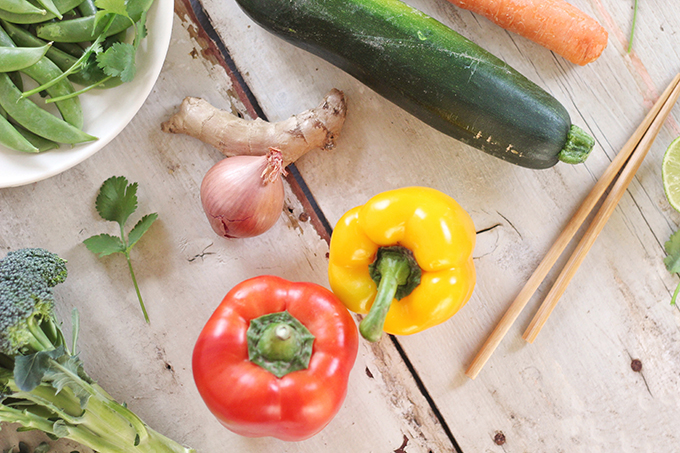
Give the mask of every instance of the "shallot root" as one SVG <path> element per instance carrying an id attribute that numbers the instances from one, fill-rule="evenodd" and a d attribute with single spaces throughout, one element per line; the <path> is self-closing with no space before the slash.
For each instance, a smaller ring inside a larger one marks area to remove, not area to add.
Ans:
<path id="1" fill-rule="evenodd" d="M 347 108 L 344 92 L 333 88 L 318 106 L 279 122 L 268 122 L 259 118 L 252 120 L 240 118 L 227 111 L 216 108 L 202 98 L 186 97 L 181 104 L 179 110 L 169 119 L 161 124 L 161 128 L 164 132 L 189 135 L 215 147 L 228 157 L 239 155 L 266 155 L 272 147 L 282 152 L 284 167 L 293 162 L 310 150 L 318 148 L 330 150 L 334 147 L 345 119 Z"/>

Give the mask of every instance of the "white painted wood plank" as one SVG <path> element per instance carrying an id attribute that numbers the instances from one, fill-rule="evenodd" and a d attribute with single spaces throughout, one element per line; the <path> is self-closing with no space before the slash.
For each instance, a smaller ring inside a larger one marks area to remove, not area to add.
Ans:
<path id="1" fill-rule="evenodd" d="M 661 1 L 641 2 L 633 54 L 625 53 L 632 17 L 632 1 L 578 0 L 571 2 L 599 20 L 610 31 L 610 44 L 598 61 L 579 68 L 522 38 L 508 34 L 486 20 L 442 2 L 409 1 L 497 55 L 561 100 L 576 123 L 590 131 L 599 143 L 586 164 L 572 167 L 562 164 L 543 172 L 512 167 L 433 131 L 327 63 L 289 45 L 258 28 L 231 2 L 204 0 L 210 17 L 269 118 L 279 119 L 309 103 L 333 86 L 346 91 L 351 109 L 338 148 L 330 154 L 316 153 L 304 157 L 297 165 L 332 224 L 347 210 L 382 190 L 414 184 L 433 186 L 455 197 L 470 212 L 479 230 L 500 225 L 480 237 L 476 257 L 479 284 L 470 303 L 446 325 L 400 340 L 464 451 L 650 451 L 675 452 L 677 441 L 674 425 L 680 410 L 677 392 L 678 360 L 678 310 L 667 303 L 678 279 L 664 271 L 662 246 L 680 219 L 665 202 L 660 177 L 661 154 L 679 132 L 676 107 L 635 179 L 535 345 L 527 345 L 520 337 L 539 303 L 535 298 L 477 380 L 470 381 L 462 374 L 479 347 L 594 182 L 627 139 L 658 95 L 678 70 L 678 48 L 674 40 L 680 26 L 680 12 Z M 501 430 L 508 441 L 502 446 L 494 445 L 493 436 Z M 642 360 L 642 372 L 631 371 L 632 358 Z M 546 294 L 549 287 L 546 283 L 539 292 Z"/>

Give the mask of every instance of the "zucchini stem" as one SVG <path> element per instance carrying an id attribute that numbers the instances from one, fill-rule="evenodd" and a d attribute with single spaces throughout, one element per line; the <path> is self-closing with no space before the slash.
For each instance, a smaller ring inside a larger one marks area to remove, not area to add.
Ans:
<path id="1" fill-rule="evenodd" d="M 594 138 L 582 129 L 575 125 L 571 125 L 570 129 L 567 136 L 566 144 L 558 156 L 558 159 L 563 162 L 570 164 L 576 164 L 583 163 L 589 156 L 594 146 L 595 142 Z"/>

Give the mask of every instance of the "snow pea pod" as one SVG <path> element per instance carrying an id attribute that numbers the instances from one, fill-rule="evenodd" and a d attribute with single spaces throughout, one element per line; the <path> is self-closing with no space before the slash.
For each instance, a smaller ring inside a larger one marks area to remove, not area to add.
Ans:
<path id="1" fill-rule="evenodd" d="M 43 109 L 29 99 L 21 97 L 22 93 L 16 87 L 6 73 L 0 73 L 0 106 L 4 108 L 9 116 L 18 123 L 30 131 L 40 136 L 59 143 L 73 144 L 96 140 L 96 138 L 75 127 Z"/>
<path id="2" fill-rule="evenodd" d="M 33 24 L 45 22 L 53 19 L 57 16 L 51 12 L 41 13 L 27 13 L 29 14 L 14 13 L 0 9 L 0 19 L 6 20 L 6 21 L 18 24 Z M 83 0 L 54 0 L 54 3 L 58 11 L 62 14 L 67 12 L 77 7 Z"/>
<path id="3" fill-rule="evenodd" d="M 40 84 L 43 84 L 61 75 L 62 71 L 50 60 L 46 57 L 42 57 L 32 65 L 25 67 L 20 71 Z M 64 100 L 55 103 L 64 120 L 70 124 L 77 128 L 81 128 L 84 122 L 80 101 L 77 97 Z M 47 93 L 52 97 L 58 97 L 67 95 L 76 92 L 73 86 L 68 79 L 64 79 L 46 89 Z M 0 27 L 0 46 L 14 47 L 15 43 L 11 39 L 3 27 Z"/>
<path id="4" fill-rule="evenodd" d="M 8 120 L 2 113 L 5 113 L 0 108 L 0 144 L 10 149 L 22 152 L 37 153 L 39 149 L 29 142 Z"/>
<path id="5" fill-rule="evenodd" d="M 64 42 L 84 42 L 93 40 L 102 33 L 105 27 L 105 21 L 100 21 L 95 28 L 95 16 L 88 16 L 74 19 L 45 23 L 39 25 L 36 30 L 36 35 L 42 39 L 47 41 Z M 154 0 L 130 0 L 127 6 L 127 11 L 131 19 L 119 15 L 115 17 L 110 27 L 106 33 L 106 36 L 111 36 L 119 33 L 129 28 L 132 24 L 131 20 L 137 22 L 141 17 L 143 13 L 149 10 Z"/>
<path id="6" fill-rule="evenodd" d="M 0 25 L 7 33 L 14 43 L 20 46 L 33 47 L 38 47 L 46 44 L 46 42 L 37 37 L 22 27 L 10 23 L 6 21 L 0 20 Z M 89 64 L 73 74 L 69 75 L 68 79 L 74 83 L 85 86 L 96 84 L 107 77 L 105 73 L 95 64 Z M 60 70 L 66 71 L 76 63 L 77 58 L 53 46 L 48 51 L 46 56 L 59 67 Z M 118 78 L 108 80 L 100 88 L 107 88 L 121 84 Z"/>
<path id="7" fill-rule="evenodd" d="M 39 136 L 29 131 L 23 127 L 15 123 L 12 123 L 11 119 L 7 118 L 6 112 L 0 106 L 0 115 L 3 119 L 7 119 L 9 122 L 19 134 L 32 145 L 35 149 L 28 147 L 21 149 L 11 148 L 18 151 L 34 153 L 37 152 L 42 152 L 53 149 L 58 148 L 59 144 Z M 21 140 L 21 144 L 25 145 L 25 143 Z M 14 130 L 9 133 L 14 133 Z"/>
<path id="8" fill-rule="evenodd" d="M 41 47 L 25 47 L 5 46 L 0 43 L 0 72 L 11 72 L 23 69 L 36 63 L 44 56 L 51 45 L 47 44 Z"/>
<path id="9" fill-rule="evenodd" d="M 26 0 L 0 0 L 0 9 L 11 13 L 22 14 L 40 14 L 42 15 L 47 14 L 45 10 L 37 7 L 30 2 Z"/>

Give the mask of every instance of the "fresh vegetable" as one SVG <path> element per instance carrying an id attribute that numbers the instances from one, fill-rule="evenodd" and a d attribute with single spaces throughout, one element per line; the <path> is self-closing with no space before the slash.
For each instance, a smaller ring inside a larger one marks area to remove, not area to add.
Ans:
<path id="1" fill-rule="evenodd" d="M 148 214 L 143 216 L 128 233 L 126 238 L 124 227 L 130 215 L 136 211 L 137 205 L 137 183 L 128 184 L 126 177 L 119 176 L 107 179 L 101 186 L 95 205 L 100 216 L 105 220 L 115 222 L 120 226 L 120 237 L 104 234 L 93 236 L 83 242 L 89 250 L 101 257 L 117 253 L 121 253 L 125 256 L 134 287 L 146 322 L 149 323 L 149 317 L 145 307 L 132 265 L 130 253 L 134 246 L 148 230 L 158 217 L 157 213 Z"/>
<path id="2" fill-rule="evenodd" d="M 594 144 L 592 137 L 572 124 L 568 112 L 557 100 L 507 64 L 439 22 L 398 0 L 322 0 L 311 2 L 304 0 L 237 0 L 238 4 L 255 22 L 276 35 L 335 64 L 383 96 L 441 132 L 501 159 L 529 168 L 549 168 L 560 160 L 570 163 L 580 163 L 586 159 Z"/>
<path id="3" fill-rule="evenodd" d="M 76 144 L 97 139 L 83 131 L 78 132 L 64 126 L 59 118 L 34 104 L 28 97 L 44 91 L 48 94 L 45 103 L 56 103 L 64 121 L 79 130 L 83 125 L 83 116 L 77 96 L 95 88 L 107 88 L 132 80 L 136 72 L 135 58 L 138 47 L 146 35 L 146 14 L 154 0 L 86 0 L 38 0 L 45 10 L 18 12 L 20 0 L 1 0 L 18 5 L 11 10 L 0 9 L 0 47 L 16 47 L 14 40 L 20 41 L 22 47 L 43 47 L 49 42 L 58 42 L 36 64 L 19 69 L 28 76 L 37 81 L 39 86 L 23 92 L 14 82 L 5 78 L 0 79 L 0 105 L 5 110 L 8 122 L 3 122 L 2 128 L 7 130 L 11 127 L 21 126 L 35 134 L 56 143 Z M 52 147 L 40 146 L 28 146 L 20 140 L 9 138 L 0 141 L 5 146 L 18 151 L 34 152 Z M 122 33 L 131 28 L 131 42 L 121 41 Z M 71 82 L 84 85 L 76 91 Z M 34 25 L 30 28 L 23 28 L 17 24 Z M 11 132 L 12 138 L 24 134 Z M 68 50 L 71 55 L 56 47 Z M 9 104 L 18 104 L 15 109 Z M 36 30 L 34 36 L 29 30 Z"/>
<path id="4" fill-rule="evenodd" d="M 607 46 L 608 33 L 597 21 L 573 5 L 563 0 L 517 0 L 502 2 L 491 0 L 448 0 L 455 5 L 481 15 L 503 28 L 529 39 L 560 55 L 575 64 L 582 65 L 595 61 Z"/>
<path id="5" fill-rule="evenodd" d="M 4 44 L 0 43 L 0 72 L 11 72 L 26 68 L 34 64 L 42 58 L 47 52 L 51 45 L 47 44 L 41 47 L 32 47 L 22 48 L 5 46 Z"/>
<path id="6" fill-rule="evenodd" d="M 0 0 L 0 10 L 6 11 L 11 13 L 22 14 L 44 14 L 47 12 L 45 10 L 34 5 L 26 0 Z"/>
<path id="7" fill-rule="evenodd" d="M 244 238 L 262 234 L 273 226 L 281 214 L 284 204 L 284 189 L 280 174 L 285 174 L 285 167 L 314 148 L 332 149 L 344 123 L 346 112 L 345 94 L 333 88 L 318 106 L 280 122 L 270 123 L 260 119 L 250 120 L 242 119 L 226 111 L 217 109 L 202 99 L 185 97 L 178 112 L 160 126 L 164 132 L 190 135 L 216 147 L 228 157 L 214 165 L 206 174 L 202 182 L 200 193 L 203 208 L 213 229 L 218 235 L 229 238 Z"/>
<path id="8" fill-rule="evenodd" d="M 76 349 L 78 318 L 74 310 L 72 344 L 68 344 L 61 329 L 61 323 L 55 318 L 53 287 L 65 280 L 67 276 L 66 262 L 57 255 L 43 249 L 31 248 L 8 253 L 0 263 L 0 385 L 0 421 L 20 424 L 23 429 L 39 429 L 53 438 L 67 438 L 100 452 L 139 453 L 188 453 L 193 452 L 150 428 L 126 406 L 113 400 L 85 371 Z"/>
<path id="9" fill-rule="evenodd" d="M 284 172 L 281 152 L 272 148 L 267 156 L 237 156 L 222 160 L 213 166 L 205 175 L 200 188 L 200 194 L 203 208 L 212 228 L 218 235 L 229 238 L 244 238 L 259 235 L 270 229 L 281 215 L 284 204 L 284 189 L 281 176 Z"/>
<path id="10" fill-rule="evenodd" d="M 266 155 L 272 147 L 282 152 L 284 167 L 294 162 L 310 150 L 318 148 L 332 149 L 344 123 L 347 109 L 344 93 L 336 89 L 332 89 L 317 107 L 292 116 L 286 120 L 274 123 L 270 123 L 261 119 L 249 120 L 243 119 L 224 110 L 217 109 L 204 100 L 187 96 L 180 105 L 179 111 L 161 125 L 163 132 L 189 135 L 215 147 L 228 157 L 240 155 Z"/>
<path id="11" fill-rule="evenodd" d="M 379 341 L 383 330 L 389 334 L 405 335 L 412 334 L 439 324 L 453 316 L 471 297 L 475 285 L 476 275 L 472 255 L 476 238 L 474 226 L 470 217 L 456 201 L 442 192 L 427 187 L 408 187 L 379 193 L 362 206 L 351 209 L 339 220 L 331 235 L 329 261 L 329 278 L 331 289 L 351 311 L 368 315 L 360 322 L 360 333 L 369 341 Z"/>
<path id="12" fill-rule="evenodd" d="M 358 351 L 358 335 L 353 319 L 343 305 L 330 291 L 314 283 L 292 282 L 273 276 L 260 276 L 242 282 L 231 289 L 208 321 L 198 338 L 193 354 L 192 367 L 197 388 L 209 409 L 225 427 L 241 435 L 252 437 L 270 436 L 289 441 L 303 440 L 312 436 L 324 428 L 340 409 L 346 395 L 348 378 Z"/>

